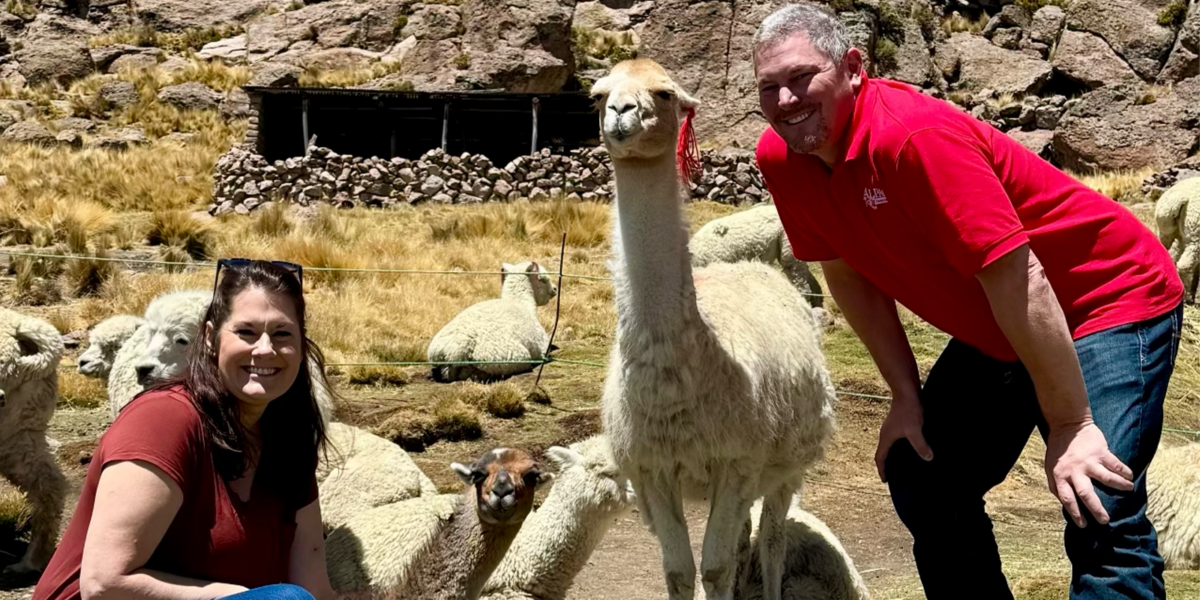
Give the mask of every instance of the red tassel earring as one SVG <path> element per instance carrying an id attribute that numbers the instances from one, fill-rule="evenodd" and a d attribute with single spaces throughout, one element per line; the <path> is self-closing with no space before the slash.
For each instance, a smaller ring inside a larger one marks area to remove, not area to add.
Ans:
<path id="1" fill-rule="evenodd" d="M 693 124 L 695 109 L 689 109 L 681 125 L 677 147 L 677 161 L 679 169 L 686 181 L 695 182 L 701 173 L 702 166 Z"/>

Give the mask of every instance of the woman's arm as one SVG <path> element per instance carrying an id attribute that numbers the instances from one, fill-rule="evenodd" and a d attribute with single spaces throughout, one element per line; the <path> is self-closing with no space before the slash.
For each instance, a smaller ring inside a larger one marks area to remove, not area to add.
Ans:
<path id="1" fill-rule="evenodd" d="M 145 461 L 119 461 L 105 467 L 99 479 L 94 507 L 83 550 L 80 580 L 81 597 L 86 600 L 210 600 L 247 590 L 242 586 L 197 580 L 168 574 L 143 568 L 162 539 L 182 504 L 183 494 L 179 486 L 159 468 Z"/>
<path id="2" fill-rule="evenodd" d="M 318 600 L 331 600 L 336 596 L 327 575 L 323 529 L 319 501 L 315 501 L 296 512 L 297 529 L 290 553 L 289 570 L 289 582 L 303 587 Z"/>

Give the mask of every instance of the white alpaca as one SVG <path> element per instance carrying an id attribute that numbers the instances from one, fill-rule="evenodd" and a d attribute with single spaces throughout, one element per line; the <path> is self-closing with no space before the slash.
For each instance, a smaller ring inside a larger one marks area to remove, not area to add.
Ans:
<path id="1" fill-rule="evenodd" d="M 851 558 L 829 528 L 812 514 L 800 508 L 798 498 L 794 498 L 787 515 L 785 534 L 786 560 L 781 596 L 788 600 L 869 600 L 869 593 Z M 758 553 L 760 548 L 757 538 L 762 503 L 756 503 L 751 512 L 750 541 L 741 561 L 736 597 L 740 600 L 759 600 L 763 597 Z"/>
<path id="2" fill-rule="evenodd" d="M 753 501 L 764 497 L 762 536 L 764 599 L 779 600 L 785 547 L 784 522 L 792 494 L 800 489 L 806 469 L 819 460 L 834 429 L 834 391 L 818 341 L 811 306 L 780 272 L 756 261 L 714 265 L 693 271 L 689 262 L 675 149 L 682 114 L 699 105 L 652 60 L 622 61 L 591 88 L 602 109 L 601 125 L 616 177 L 613 274 L 618 324 L 602 401 L 602 423 L 621 471 L 633 481 L 641 514 L 661 544 L 668 595 L 673 600 L 693 598 L 696 572 L 683 511 L 684 498 L 708 499 L 711 504 L 700 570 L 708 599 L 733 599 L 739 537 Z M 755 298 L 753 309 L 746 308 L 746 298 Z"/>
<path id="3" fill-rule="evenodd" d="M 502 297 L 480 302 L 465 309 L 445 325 L 431 340 L 427 354 L 428 362 L 523 361 L 504 364 L 469 365 L 442 365 L 433 367 L 432 376 L 435 381 L 448 382 L 469 379 L 485 381 L 504 378 L 533 370 L 536 365 L 530 361 L 542 360 L 547 349 L 548 336 L 537 315 L 537 308 L 546 304 L 558 293 L 545 270 L 535 262 L 523 262 L 515 265 L 504 263 L 502 267 Z"/>
<path id="4" fill-rule="evenodd" d="M 140 317 L 133 315 L 115 315 L 104 320 L 94 326 L 88 333 L 89 346 L 79 357 L 77 361 L 79 373 L 85 376 L 101 379 L 106 381 L 109 377 L 117 353 L 124 344 L 145 321 Z"/>
<path id="5" fill-rule="evenodd" d="M 1200 443 L 1190 443 L 1185 445 L 1169 448 L 1160 447 L 1155 458 L 1149 466 L 1146 477 L 1148 502 L 1146 514 L 1157 531 L 1160 553 L 1168 569 L 1200 569 Z"/>
<path id="6" fill-rule="evenodd" d="M 1183 282 L 1187 302 L 1194 302 L 1200 277 L 1200 177 L 1192 177 L 1178 182 L 1166 191 L 1157 202 L 1155 208 L 1155 216 L 1159 239 L 1168 250 Z"/>
<path id="7" fill-rule="evenodd" d="M 63 351 L 61 336 L 55 328 L 42 319 L 0 308 L 0 474 L 25 494 L 31 509 L 31 541 L 20 561 L 6 568 L 5 574 L 24 576 L 44 569 L 54 551 L 67 485 L 50 448 L 46 434 L 57 400 L 58 368 Z"/>
<path id="8" fill-rule="evenodd" d="M 317 475 L 322 520 L 327 533 L 354 516 L 375 507 L 417 497 L 437 494 L 438 490 L 433 483 L 398 445 L 359 428 L 341 423 L 328 423 L 326 432 L 330 446 L 328 463 L 322 462 L 318 468 Z"/>
<path id="9" fill-rule="evenodd" d="M 733 262 L 753 260 L 771 264 L 778 263 L 789 280 L 798 288 L 813 307 L 823 307 L 822 290 L 819 283 L 811 273 L 806 263 L 795 258 L 775 205 L 770 203 L 761 203 L 752 207 L 708 222 L 695 233 L 689 242 L 692 267 L 697 268 L 720 262 Z"/>
<path id="10" fill-rule="evenodd" d="M 527 518 L 511 547 L 483 589 L 482 600 L 563 600 L 575 578 L 616 519 L 631 512 L 634 504 L 634 493 L 628 479 L 622 476 L 613 461 L 605 435 L 597 435 L 567 447 L 554 446 L 546 450 L 546 457 L 558 466 L 553 486 L 542 506 Z"/>

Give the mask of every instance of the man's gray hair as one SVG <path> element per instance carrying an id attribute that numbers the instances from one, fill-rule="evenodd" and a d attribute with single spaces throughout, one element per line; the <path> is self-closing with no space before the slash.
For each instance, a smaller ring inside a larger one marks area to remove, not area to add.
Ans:
<path id="1" fill-rule="evenodd" d="M 755 57 L 765 47 L 784 40 L 798 33 L 804 32 L 814 47 L 829 57 L 835 63 L 840 63 L 851 47 L 845 27 L 838 19 L 835 13 L 826 6 L 804 2 L 784 5 L 764 19 L 754 37 L 753 48 Z"/>

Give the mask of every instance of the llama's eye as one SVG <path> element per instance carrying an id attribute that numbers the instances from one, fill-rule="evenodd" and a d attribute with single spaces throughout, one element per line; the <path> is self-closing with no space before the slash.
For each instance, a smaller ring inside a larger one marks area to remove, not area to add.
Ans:
<path id="1" fill-rule="evenodd" d="M 674 96 L 672 92 L 664 90 L 660 91 L 654 93 L 659 98 L 663 100 L 671 100 Z"/>
<path id="2" fill-rule="evenodd" d="M 185 338 L 176 338 L 175 343 L 182 346 L 186 346 L 189 344 L 189 340 Z"/>

